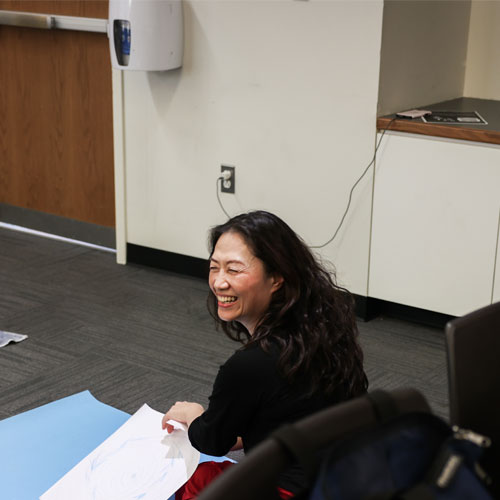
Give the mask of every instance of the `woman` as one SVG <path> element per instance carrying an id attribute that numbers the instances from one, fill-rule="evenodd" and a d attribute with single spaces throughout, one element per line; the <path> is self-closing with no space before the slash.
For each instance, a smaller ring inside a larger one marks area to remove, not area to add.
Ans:
<path id="1" fill-rule="evenodd" d="M 244 343 L 221 367 L 215 381 L 207 410 L 197 403 L 178 402 L 165 414 L 162 424 L 170 433 L 173 427 L 166 423 L 169 418 L 187 424 L 190 441 L 199 451 L 211 455 L 221 456 L 241 446 L 247 452 L 283 424 L 293 422 L 328 406 L 366 393 L 367 379 L 363 369 L 363 355 L 357 340 L 357 331 L 351 295 L 335 284 L 331 276 L 317 261 L 307 246 L 286 223 L 273 214 L 263 211 L 255 211 L 234 217 L 225 223 L 212 229 L 210 236 L 209 309 L 216 322 L 230 338 Z M 201 465 L 176 498 L 191 499 L 218 473 L 228 465 L 209 463 Z M 277 486 L 281 498 L 290 498 L 306 485 L 302 472 L 297 465 L 283 473 Z"/>

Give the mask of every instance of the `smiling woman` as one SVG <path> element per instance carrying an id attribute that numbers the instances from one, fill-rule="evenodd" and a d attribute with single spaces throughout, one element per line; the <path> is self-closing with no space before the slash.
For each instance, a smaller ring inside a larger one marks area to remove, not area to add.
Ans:
<path id="1" fill-rule="evenodd" d="M 336 285 L 333 276 L 320 265 L 307 246 L 286 223 L 273 214 L 263 211 L 255 211 L 235 217 L 211 230 L 210 237 L 209 310 L 216 322 L 230 338 L 244 344 L 220 367 L 206 411 L 198 403 L 178 402 L 164 415 L 163 424 L 171 433 L 172 427 L 165 422 L 172 419 L 188 424 L 191 444 L 203 453 L 220 456 L 240 446 L 247 452 L 283 424 L 293 422 L 328 406 L 364 394 L 368 384 L 363 368 L 363 355 L 357 340 L 357 330 L 353 309 L 353 301 L 349 293 Z M 187 500 L 196 497 L 203 487 L 227 466 L 208 462 L 200 466 L 191 479 L 176 495 L 176 500 Z M 304 473 L 297 464 L 282 474 L 276 486 L 280 498 L 292 498 L 305 487 Z"/>
<path id="2" fill-rule="evenodd" d="M 218 317 L 225 322 L 238 321 L 252 335 L 259 321 L 264 315 L 268 309 L 273 293 L 280 288 L 283 281 L 282 276 L 268 275 L 261 260 L 255 257 L 241 235 L 235 232 L 226 232 L 218 240 L 210 260 L 209 286 L 217 299 L 218 309 Z"/>

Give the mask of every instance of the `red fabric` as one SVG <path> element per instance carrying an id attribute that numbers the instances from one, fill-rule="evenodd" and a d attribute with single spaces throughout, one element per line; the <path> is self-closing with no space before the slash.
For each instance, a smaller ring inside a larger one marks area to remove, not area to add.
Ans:
<path id="1" fill-rule="evenodd" d="M 234 464 L 230 461 L 218 462 L 209 461 L 207 462 L 200 463 L 191 477 L 175 494 L 175 500 L 190 500 L 195 498 L 201 491 L 205 487 L 227 468 Z"/>
<path id="2" fill-rule="evenodd" d="M 196 498 L 205 487 L 227 468 L 234 464 L 231 461 L 217 462 L 210 461 L 199 464 L 193 475 L 191 477 L 175 494 L 175 500 L 191 500 Z M 277 488 L 280 498 L 286 500 L 293 498 L 293 494 L 288 491 L 281 488 Z"/>
<path id="3" fill-rule="evenodd" d="M 279 496 L 279 497 L 284 500 L 286 500 L 290 499 L 294 497 L 293 493 L 290 492 L 279 487 L 277 488 Z"/>

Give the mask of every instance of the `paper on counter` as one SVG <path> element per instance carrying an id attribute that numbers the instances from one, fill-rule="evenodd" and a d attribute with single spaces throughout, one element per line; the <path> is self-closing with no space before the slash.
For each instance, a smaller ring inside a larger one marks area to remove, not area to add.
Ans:
<path id="1" fill-rule="evenodd" d="M 5 346 L 6 345 L 11 342 L 19 342 L 27 338 L 28 336 L 23 334 L 19 334 L 0 330 L 0 348 Z"/>
<path id="2" fill-rule="evenodd" d="M 201 454 L 191 446 L 185 427 L 175 422 L 177 429 L 171 435 L 161 428 L 162 413 L 155 411 L 145 404 L 126 422 L 114 433 L 41 496 L 39 500 L 164 500 L 168 498 L 190 478 L 198 464 Z M 73 422 L 76 427 L 79 422 Z"/>

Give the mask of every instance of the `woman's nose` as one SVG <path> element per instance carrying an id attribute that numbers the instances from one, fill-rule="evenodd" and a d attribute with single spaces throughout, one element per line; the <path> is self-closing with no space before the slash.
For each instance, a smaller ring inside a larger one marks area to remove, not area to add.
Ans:
<path id="1" fill-rule="evenodd" d="M 215 276 L 214 280 L 213 285 L 215 289 L 227 289 L 229 285 L 227 281 L 224 273 L 219 273 Z"/>

